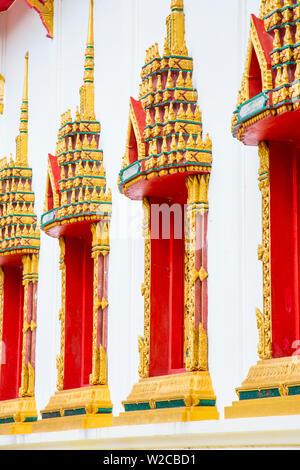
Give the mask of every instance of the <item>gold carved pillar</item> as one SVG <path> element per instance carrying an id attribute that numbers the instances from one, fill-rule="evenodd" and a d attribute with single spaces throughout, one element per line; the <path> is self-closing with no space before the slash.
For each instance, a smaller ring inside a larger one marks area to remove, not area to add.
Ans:
<path id="1" fill-rule="evenodd" d="M 23 269 L 24 302 L 23 316 L 24 314 L 23 325 L 23 333 L 22 362 L 21 385 L 19 391 L 19 397 L 34 397 L 35 369 L 35 355 L 36 333 L 37 322 L 36 313 L 36 307 L 38 272 L 38 255 L 26 255 L 22 257 Z"/>
<path id="2" fill-rule="evenodd" d="M 57 366 L 57 390 L 63 390 L 64 384 L 64 366 L 65 344 L 65 309 L 66 291 L 65 293 L 66 285 L 66 276 L 65 253 L 65 242 L 64 237 L 60 237 L 59 239 L 60 253 L 59 266 L 61 273 L 61 308 L 59 312 L 59 317 L 61 328 L 60 355 L 59 353 L 56 360 Z"/>
<path id="3" fill-rule="evenodd" d="M 208 194 L 209 176 L 199 175 L 188 176 L 186 182 L 188 193 L 186 220 L 185 276 L 185 362 L 187 371 L 208 370 L 208 350 L 206 326 L 207 320 L 207 259 L 206 232 L 208 205 Z"/>
<path id="4" fill-rule="evenodd" d="M 90 385 L 107 385 L 107 360 L 106 356 L 107 338 L 107 314 L 108 310 L 107 289 L 107 279 L 109 255 L 110 250 L 109 235 L 109 220 L 96 223 L 91 225 L 93 239 L 92 244 L 92 256 L 94 260 L 94 297 L 93 320 L 93 348 L 92 373 L 90 376 Z"/>
<path id="5" fill-rule="evenodd" d="M 263 269 L 263 313 L 258 309 L 256 309 L 257 319 L 257 323 L 259 334 L 258 354 L 261 359 L 270 359 L 272 356 L 272 342 L 271 319 L 271 277 L 270 254 L 270 192 L 269 169 L 269 149 L 267 143 L 263 141 L 259 143 L 259 155 L 260 159 L 259 176 L 259 188 L 261 192 L 262 200 L 262 243 L 258 248 L 258 258 L 262 261 Z"/>
<path id="6" fill-rule="evenodd" d="M 151 276 L 151 250 L 150 227 L 151 207 L 147 198 L 143 198 L 143 209 L 144 213 L 143 226 L 144 248 L 144 280 L 141 291 L 144 298 L 144 338 L 140 337 L 138 339 L 140 362 L 138 371 L 141 378 L 149 377 L 150 351 L 150 298 Z"/>

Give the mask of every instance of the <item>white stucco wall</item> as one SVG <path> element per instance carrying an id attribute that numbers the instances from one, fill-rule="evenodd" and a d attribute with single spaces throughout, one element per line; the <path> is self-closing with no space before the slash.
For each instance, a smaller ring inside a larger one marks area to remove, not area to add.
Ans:
<path id="1" fill-rule="evenodd" d="M 257 246 L 261 239 L 261 219 L 260 196 L 257 181 L 258 160 L 256 148 L 246 148 L 231 137 L 231 115 L 235 105 L 243 70 L 248 34 L 250 12 L 258 13 L 260 0 L 217 0 L 213 1 L 185 0 L 187 46 L 194 59 L 194 84 L 198 90 L 205 132 L 209 132 L 213 143 L 213 165 L 209 193 L 210 206 L 208 235 L 209 299 L 209 366 L 217 399 L 218 410 L 223 421 L 223 409 L 236 399 L 234 390 L 244 379 L 250 366 L 257 361 L 257 335 L 255 307 L 262 307 L 261 265 L 256 256 Z M 138 378 L 138 360 L 137 337 L 143 333 L 143 299 L 140 293 L 140 286 L 143 280 L 143 246 L 140 227 L 142 216 L 141 204 L 128 200 L 118 192 L 117 179 L 126 142 L 129 96 L 138 96 L 138 86 L 146 49 L 156 41 L 162 49 L 165 32 L 165 19 L 169 13 L 170 0 L 95 0 L 95 56 L 96 114 L 102 125 L 101 141 L 108 182 L 113 194 L 113 210 L 109 280 L 109 386 L 116 416 L 122 409 L 121 404 Z M 6 78 L 4 114 L 0 118 L 0 157 L 15 153 L 15 139 L 18 129 L 24 70 L 24 54 L 28 50 L 30 54 L 29 85 L 29 160 L 33 170 L 33 183 L 36 196 L 36 211 L 39 219 L 43 211 L 48 151 L 54 154 L 61 113 L 71 108 L 73 114 L 79 102 L 79 88 L 82 82 L 89 0 L 55 0 L 54 40 L 46 38 L 45 30 L 36 12 L 27 7 L 23 0 L 17 0 L 8 11 L 0 15 L 0 73 Z M 56 355 L 59 351 L 60 331 L 58 312 L 60 305 L 60 274 L 58 268 L 58 241 L 42 234 L 39 273 L 37 349 L 36 354 L 36 396 L 38 408 L 42 409 L 56 389 Z M 216 431 L 223 423 L 214 423 Z M 229 421 L 225 429 L 231 430 Z"/>

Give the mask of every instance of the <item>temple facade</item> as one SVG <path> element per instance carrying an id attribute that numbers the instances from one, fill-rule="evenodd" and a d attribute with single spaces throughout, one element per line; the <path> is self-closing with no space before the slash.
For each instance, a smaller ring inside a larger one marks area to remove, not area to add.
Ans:
<path id="1" fill-rule="evenodd" d="M 298 206 L 298 149 L 300 4 L 292 0 L 251 0 L 203 2 L 196 0 L 0 0 L 0 301 L 0 448 L 35 448 L 118 449 L 297 446 L 300 441 L 299 305 Z"/>

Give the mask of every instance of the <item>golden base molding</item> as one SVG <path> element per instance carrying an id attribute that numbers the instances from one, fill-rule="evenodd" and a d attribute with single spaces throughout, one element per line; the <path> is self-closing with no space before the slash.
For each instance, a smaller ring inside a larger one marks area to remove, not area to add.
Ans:
<path id="1" fill-rule="evenodd" d="M 219 420 L 219 414 L 216 408 L 211 406 L 207 407 L 203 406 L 201 407 L 185 407 L 162 409 L 158 409 L 139 411 L 123 412 L 117 417 L 113 417 L 113 426 L 139 425 L 144 424 L 169 423 L 178 422 L 184 422 L 208 420 Z"/>
<path id="2" fill-rule="evenodd" d="M 19 434 L 24 434 L 31 433 L 32 427 L 33 422 L 37 420 L 37 415 L 36 402 L 34 397 L 24 397 L 21 398 L 10 400 L 0 402 L 0 435 Z"/>
<path id="3" fill-rule="evenodd" d="M 5 435 L 9 435 L 10 433 L 11 427 L 12 429 L 13 424 L 9 423 L 11 424 L 1 424 L 0 427 L 0 436 Z"/>
<path id="4" fill-rule="evenodd" d="M 251 367 L 247 377 L 240 388 L 235 389 L 239 397 L 239 402 L 233 402 L 232 407 L 225 407 L 225 418 L 229 418 L 269 416 L 300 414 L 300 356 L 292 356 L 290 357 L 278 358 L 258 361 L 256 365 Z"/>
<path id="5" fill-rule="evenodd" d="M 28 434 L 32 433 L 32 422 L 25 422 L 21 423 L 0 424 L 0 436 L 9 435 L 24 434 Z"/>
<path id="6" fill-rule="evenodd" d="M 216 408 L 216 398 L 213 389 L 209 372 L 205 371 L 197 371 L 142 379 L 134 385 L 132 390 L 126 401 L 122 402 L 126 413 L 121 413 L 119 417 L 114 420 L 114 425 L 160 422 L 189 421 L 208 419 L 218 419 L 219 415 Z"/>
<path id="7" fill-rule="evenodd" d="M 240 418 L 255 417 L 280 416 L 285 415 L 295 415 L 300 414 L 300 396 L 289 396 L 285 397 L 276 397 L 260 399 L 257 399 L 234 402 L 231 407 L 225 407 L 225 418 L 228 419 Z"/>
<path id="8" fill-rule="evenodd" d="M 0 402 L 0 424 L 6 424 L 15 422 L 18 423 L 31 422 L 37 420 L 37 415 L 36 402 L 34 397 L 25 397 L 21 398 L 10 400 Z"/>
<path id="9" fill-rule="evenodd" d="M 49 403 L 41 413 L 43 421 L 50 421 L 57 420 L 63 424 L 62 417 L 74 418 L 73 423 L 77 422 L 80 428 L 93 427 L 97 426 L 87 424 L 95 422 L 101 425 L 102 421 L 105 426 L 112 426 L 112 404 L 109 389 L 107 385 L 94 386 L 60 391 L 55 393 L 50 399 Z M 67 423 L 71 422 L 72 420 L 66 420 Z M 50 423 L 45 427 L 51 427 Z M 79 429 L 72 427 L 69 429 Z"/>
<path id="10" fill-rule="evenodd" d="M 113 423 L 113 418 L 111 413 L 107 414 L 101 414 L 81 415 L 39 420 L 32 424 L 32 433 L 52 432 L 73 430 L 86 429 L 107 427 L 111 427 Z"/>
<path id="11" fill-rule="evenodd" d="M 22 423 L 14 423 L 10 428 L 10 433 L 11 435 L 24 434 L 31 434 L 32 432 L 32 427 L 35 422 L 26 422 Z"/>

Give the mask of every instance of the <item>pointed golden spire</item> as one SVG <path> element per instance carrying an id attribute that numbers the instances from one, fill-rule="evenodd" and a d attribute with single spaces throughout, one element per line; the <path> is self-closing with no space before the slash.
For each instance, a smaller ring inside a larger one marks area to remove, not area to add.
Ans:
<path id="1" fill-rule="evenodd" d="M 80 113 L 83 119 L 90 120 L 95 120 L 94 103 L 94 43 L 93 20 L 93 12 L 94 0 L 90 0 L 89 22 L 87 40 L 85 56 L 84 77 L 84 84 L 80 90 Z"/>
<path id="2" fill-rule="evenodd" d="M 90 0 L 89 23 L 88 26 L 87 47 L 88 46 L 94 47 L 94 33 L 93 14 L 94 0 Z"/>
<path id="3" fill-rule="evenodd" d="M 179 51 L 183 51 L 185 48 L 185 23 L 184 10 L 183 0 L 171 0 L 171 13 L 168 17 L 166 21 L 167 25 L 167 45 L 170 50 L 171 54 L 176 50 Z"/>
<path id="4" fill-rule="evenodd" d="M 25 56 L 25 73 L 23 93 L 22 103 L 21 107 L 20 128 L 19 127 L 20 132 L 16 139 L 16 166 L 28 166 L 28 60 L 29 56 L 28 51 Z"/>

